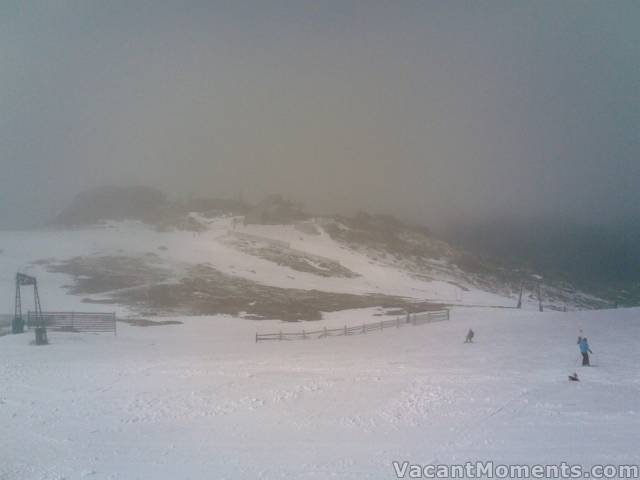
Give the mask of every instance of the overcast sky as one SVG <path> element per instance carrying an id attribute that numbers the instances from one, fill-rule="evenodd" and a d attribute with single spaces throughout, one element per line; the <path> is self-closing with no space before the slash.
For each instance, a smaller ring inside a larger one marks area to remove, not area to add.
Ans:
<path id="1" fill-rule="evenodd" d="M 568 216 L 584 222 L 621 221 L 640 214 L 640 2 L 634 1 L 334 1 L 64 1 L 5 1 L 0 2 L 0 228 L 40 222 L 61 210 L 77 192 L 104 184 L 157 186 L 174 195 L 242 196 L 252 201 L 268 193 L 282 192 L 316 210 L 388 212 L 429 224 L 485 218 L 499 214 Z"/>

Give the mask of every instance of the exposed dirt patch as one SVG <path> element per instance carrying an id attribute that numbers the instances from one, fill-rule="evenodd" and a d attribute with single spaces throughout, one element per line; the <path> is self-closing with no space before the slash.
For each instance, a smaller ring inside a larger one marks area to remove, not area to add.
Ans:
<path id="1" fill-rule="evenodd" d="M 465 292 L 469 292 L 470 290 L 470 289 L 459 283 L 452 281 L 447 281 L 447 283 L 448 283 L 459 288 L 463 291 Z"/>
<path id="2" fill-rule="evenodd" d="M 323 312 L 378 306 L 389 308 L 398 307 L 412 310 L 419 307 L 402 298 L 380 295 L 356 295 L 325 292 L 313 290 L 287 289 L 267 286 L 225 274 L 207 265 L 199 265 L 190 269 L 187 276 L 176 284 L 159 284 L 116 292 L 112 297 L 120 303 L 129 305 L 142 311 L 149 310 L 175 314 L 224 314 L 250 316 L 290 321 L 305 320 L 320 320 Z"/>
<path id="3" fill-rule="evenodd" d="M 408 227 L 391 217 L 383 215 L 370 215 L 362 213 L 353 218 L 339 217 L 336 222 L 325 224 L 324 229 L 333 239 L 357 250 L 365 248 L 374 249 L 399 258 L 413 257 L 432 258 L 445 258 L 453 256 L 453 250 L 445 243 L 432 238 L 421 229 Z"/>
<path id="4" fill-rule="evenodd" d="M 128 305 L 146 317 L 158 311 L 163 315 L 202 315 L 227 314 L 250 319 L 280 319 L 288 321 L 309 320 L 320 320 L 323 312 L 379 306 L 413 312 L 439 308 L 439 305 L 412 303 L 404 298 L 382 295 L 362 295 L 335 293 L 315 290 L 289 289 L 269 286 L 223 273 L 207 265 L 184 267 L 179 279 L 175 280 L 175 271 L 166 267 L 155 254 L 132 257 L 118 256 L 78 257 L 48 265 L 48 271 L 71 275 L 75 283 L 67 287 L 71 294 L 101 294 L 100 298 L 85 297 L 82 301 L 87 303 Z M 140 326 L 149 320 L 136 319 L 135 324 Z"/>
<path id="5" fill-rule="evenodd" d="M 46 269 L 51 272 L 67 274 L 73 277 L 75 284 L 67 287 L 70 294 L 98 294 L 120 289 L 129 288 L 166 281 L 171 275 L 171 271 L 159 264 L 159 258 L 153 255 L 147 255 L 143 257 L 113 256 L 77 257 L 57 263 L 50 264 Z"/>
<path id="6" fill-rule="evenodd" d="M 289 248 L 279 243 L 245 238 L 238 236 L 232 236 L 225 243 L 234 247 L 243 252 L 301 272 L 311 273 L 319 276 L 328 277 L 354 278 L 359 276 L 336 261 L 329 259 L 309 254 Z"/>

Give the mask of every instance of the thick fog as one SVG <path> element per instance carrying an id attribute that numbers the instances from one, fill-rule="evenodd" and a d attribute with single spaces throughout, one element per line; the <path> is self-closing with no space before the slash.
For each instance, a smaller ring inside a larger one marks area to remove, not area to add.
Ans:
<path id="1" fill-rule="evenodd" d="M 309 210 L 351 212 L 359 209 L 389 213 L 430 225 L 504 215 L 565 217 L 588 223 L 616 223 L 640 215 L 640 2 L 537 1 L 533 2 L 491 1 L 341 1 L 167 2 L 155 1 L 2 2 L 0 6 L 0 205 L 0 227 L 8 228 L 42 223 L 63 208 L 77 192 L 104 184 L 157 186 L 174 196 L 203 195 L 256 199 L 276 191 L 304 203 Z"/>

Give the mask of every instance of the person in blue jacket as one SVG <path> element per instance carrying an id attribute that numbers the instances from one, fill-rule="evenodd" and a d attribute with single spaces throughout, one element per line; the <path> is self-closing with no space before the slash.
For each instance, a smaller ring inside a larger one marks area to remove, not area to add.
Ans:
<path id="1" fill-rule="evenodd" d="M 586 337 L 582 337 L 580 340 L 579 344 L 579 348 L 583 358 L 582 365 L 585 366 L 590 366 L 589 355 L 593 353 L 590 348 Z"/>

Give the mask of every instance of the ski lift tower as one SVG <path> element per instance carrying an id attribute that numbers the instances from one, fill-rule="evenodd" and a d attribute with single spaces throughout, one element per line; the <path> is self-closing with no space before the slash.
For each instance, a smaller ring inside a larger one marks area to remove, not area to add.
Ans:
<path id="1" fill-rule="evenodd" d="M 536 274 L 531 275 L 533 282 L 533 286 L 536 290 L 538 302 L 538 308 L 540 312 L 544 311 L 542 300 L 541 286 L 542 284 L 543 276 Z M 521 309 L 523 304 L 522 301 L 523 295 L 525 288 L 525 284 L 530 282 L 523 282 L 520 289 L 518 301 L 516 308 Z"/>
<path id="2" fill-rule="evenodd" d="M 544 311 L 542 302 L 541 289 L 543 278 L 541 275 L 535 274 L 532 277 L 536 283 L 535 283 L 537 290 L 537 294 L 539 307 L 539 311 L 542 312 Z"/>
<path id="3" fill-rule="evenodd" d="M 46 327 L 44 323 L 36 278 L 22 273 L 16 273 L 16 280 L 15 305 L 14 318 L 12 324 L 12 334 L 23 333 L 25 322 L 22 315 L 21 286 L 33 286 L 35 315 L 35 324 L 36 344 L 39 345 L 48 343 L 47 338 Z"/>

